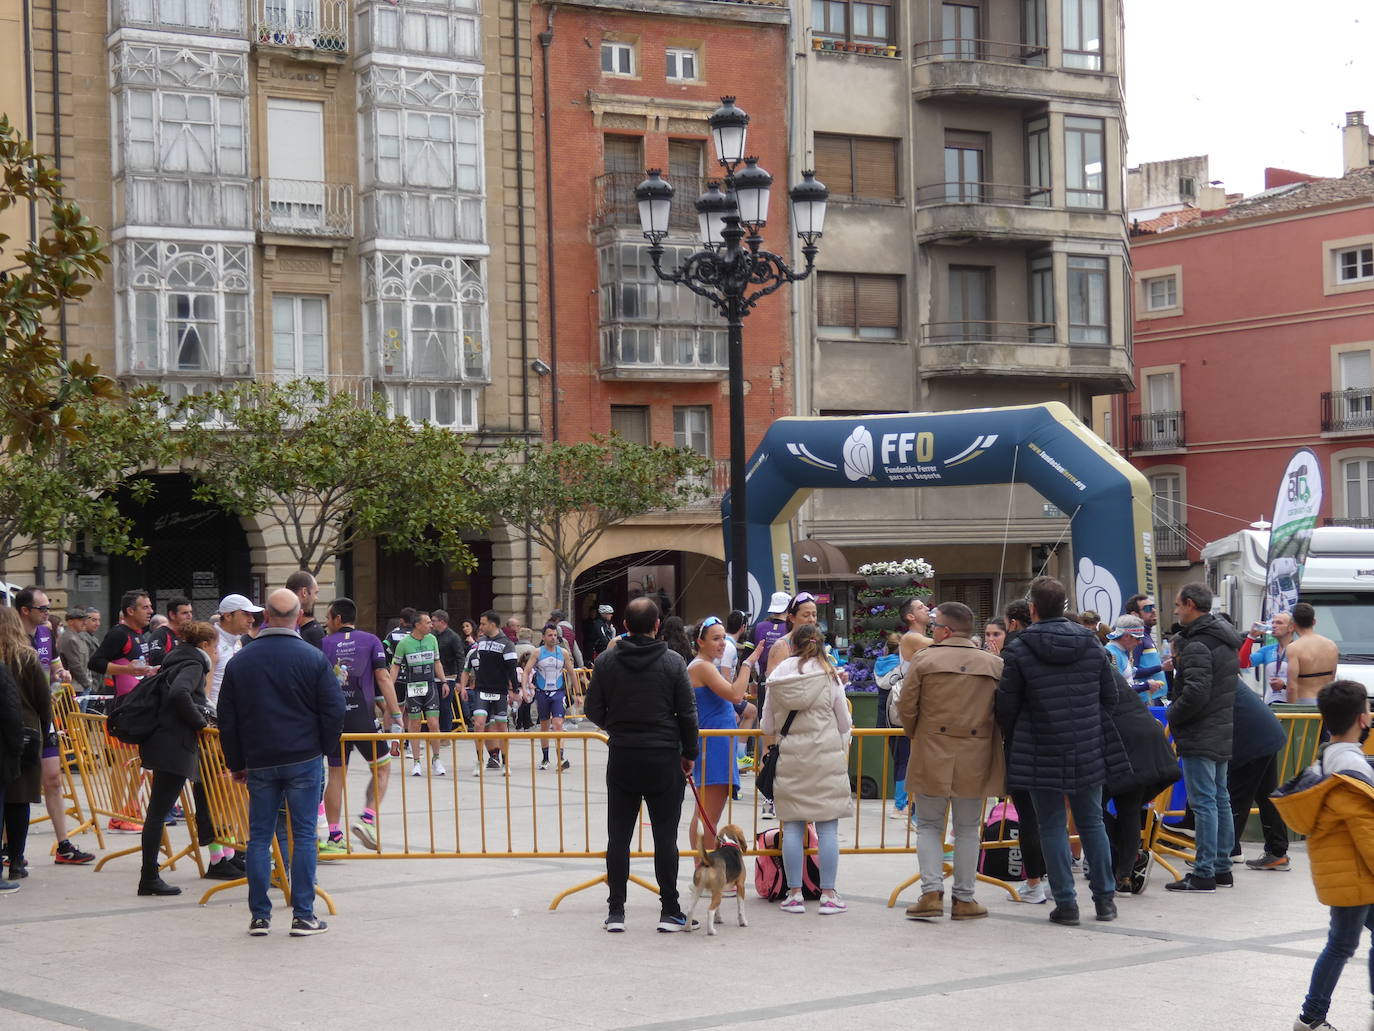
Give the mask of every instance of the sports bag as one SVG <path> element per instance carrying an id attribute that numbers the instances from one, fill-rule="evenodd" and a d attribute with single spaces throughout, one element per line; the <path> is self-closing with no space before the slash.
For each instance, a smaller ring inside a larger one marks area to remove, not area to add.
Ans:
<path id="1" fill-rule="evenodd" d="M 107 731 L 114 737 L 127 744 L 138 745 L 145 743 L 152 737 L 158 727 L 160 711 L 171 673 L 160 669 L 158 672 L 141 680 L 131 691 L 113 701 L 107 717 Z"/>
<path id="2" fill-rule="evenodd" d="M 781 855 L 755 855 L 755 886 L 758 896 L 769 901 L 780 901 L 787 895 L 788 889 Z M 816 855 L 806 853 L 803 864 L 802 893 L 804 898 L 814 901 L 820 898 L 820 875 Z M 755 843 L 758 849 L 780 849 L 783 830 L 780 826 L 761 831 Z M 808 838 L 807 847 L 814 850 L 819 844 L 814 826 L 808 822 L 806 826 Z"/>
<path id="3" fill-rule="evenodd" d="M 984 849 L 980 851 L 978 872 L 1001 881 L 1015 882 L 1023 879 L 1023 861 L 1021 851 L 1018 844 L 1007 848 Z M 982 838 L 983 842 L 1015 839 L 1019 841 L 1019 816 L 1013 802 L 1009 799 L 1001 799 L 990 811 L 986 819 Z"/>

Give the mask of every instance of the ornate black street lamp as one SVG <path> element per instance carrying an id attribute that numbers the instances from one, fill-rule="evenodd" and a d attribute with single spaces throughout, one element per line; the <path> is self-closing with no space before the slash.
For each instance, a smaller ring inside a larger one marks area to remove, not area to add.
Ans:
<path id="1" fill-rule="evenodd" d="M 650 242 L 649 252 L 656 275 L 709 300 L 727 321 L 730 409 L 731 574 L 730 591 L 733 608 L 749 611 L 748 582 L 743 375 L 743 320 L 760 300 L 788 283 L 804 280 L 813 270 L 829 192 L 810 170 L 802 172 L 802 181 L 790 189 L 794 225 L 803 245 L 804 268 L 795 272 L 782 257 L 761 248 L 773 177 L 745 152 L 749 116 L 727 96 L 709 120 L 718 161 L 725 171 L 724 182 L 712 181 L 696 203 L 702 249 L 689 256 L 678 269 L 670 272 L 662 269 L 663 241 L 668 232 L 673 187 L 653 168 L 635 191 L 643 234 Z"/>

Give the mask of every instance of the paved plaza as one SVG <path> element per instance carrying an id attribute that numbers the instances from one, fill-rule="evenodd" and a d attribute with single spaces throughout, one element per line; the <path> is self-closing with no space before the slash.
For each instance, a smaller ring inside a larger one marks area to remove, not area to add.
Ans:
<path id="1" fill-rule="evenodd" d="M 78 1027 L 106 1031 L 317 1027 L 652 1028 L 882 1028 L 1262 1029 L 1291 1027 L 1325 934 L 1325 911 L 1315 902 L 1302 847 L 1295 847 L 1293 873 L 1237 872 L 1235 890 L 1183 898 L 1165 892 L 1160 869 L 1145 896 L 1122 899 L 1118 922 L 1065 929 L 1047 924 L 1049 906 L 1019 905 L 991 886 L 979 886 L 991 917 L 967 923 L 913 924 L 901 913 L 919 892 L 909 888 L 897 910 L 885 906 L 889 892 L 916 870 L 914 855 L 843 855 L 838 886 L 851 910 L 836 917 L 792 916 L 749 897 L 749 928 L 736 927 L 728 902 L 718 936 L 656 934 L 657 900 L 632 884 L 625 935 L 603 933 L 605 889 L 599 885 L 548 909 L 555 895 L 602 872 L 601 860 L 572 858 L 357 860 L 321 864 L 321 880 L 340 908 L 326 936 L 291 940 L 279 894 L 271 937 L 249 938 L 245 887 L 221 892 L 203 909 L 195 903 L 206 886 L 188 862 L 166 876 L 186 892 L 173 900 L 136 897 L 137 858 L 116 859 L 103 870 L 52 867 L 45 860 L 52 836 L 39 824 L 29 844 L 33 872 L 21 892 L 0 900 L 5 976 L 0 982 L 0 1028 L 16 1031 Z M 518 749 L 511 779 L 512 841 L 529 850 L 531 809 L 553 807 L 557 790 L 551 773 L 533 773 Z M 1342 1031 L 1372 1029 L 1365 943 L 1340 984 L 1329 1019 Z M 457 774 L 465 850 L 481 838 L 470 745 L 462 741 Z M 865 802 L 859 821 L 863 843 L 904 841 L 899 822 L 881 820 L 879 802 Z M 603 848 L 601 751 L 588 747 L 592 848 Z M 504 784 L 485 779 L 490 847 L 505 850 Z M 453 825 L 453 775 L 433 782 L 436 841 Z M 395 781 L 384 812 L 383 845 L 396 844 L 398 793 Z M 582 769 L 564 775 L 565 810 L 581 811 Z M 410 822 L 412 848 L 425 847 L 429 816 L 415 811 Z M 430 798 L 427 780 L 406 777 L 410 807 Z M 540 823 L 541 849 L 555 847 L 557 819 Z M 738 821 L 749 827 L 752 793 L 748 777 Z M 363 774 L 355 769 L 349 783 L 350 805 L 362 797 Z M 854 820 L 842 822 L 842 844 L 854 842 Z M 111 849 L 132 846 L 136 837 L 107 837 Z M 636 860 L 635 871 L 652 880 L 649 860 Z M 564 831 L 580 840 L 585 831 L 570 819 Z M 171 840 L 180 848 L 186 828 L 177 827 Z"/>

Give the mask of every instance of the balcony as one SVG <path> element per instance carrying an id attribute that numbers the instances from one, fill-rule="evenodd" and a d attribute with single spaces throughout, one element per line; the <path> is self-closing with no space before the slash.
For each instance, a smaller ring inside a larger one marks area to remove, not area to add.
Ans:
<path id="1" fill-rule="evenodd" d="M 349 239 L 354 235 L 353 189 L 351 185 L 313 181 L 271 178 L 257 180 L 256 187 L 259 230 L 263 233 L 302 237 L 318 237 L 332 240 Z"/>
<path id="2" fill-rule="evenodd" d="M 116 25 L 120 26 L 153 28 L 164 31 L 177 30 L 198 34 L 211 34 L 243 38 L 244 24 L 244 11 L 238 0 L 211 0 L 189 4 L 182 0 L 120 0 L 117 6 L 113 5 Z"/>
<path id="3" fill-rule="evenodd" d="M 1186 524 L 1167 525 L 1155 524 L 1153 534 L 1154 558 L 1161 562 L 1188 562 L 1187 529 Z"/>
<path id="4" fill-rule="evenodd" d="M 371 377 L 359 374 L 315 373 L 280 371 L 258 372 L 254 378 L 258 383 L 283 385 L 296 380 L 305 380 L 322 382 L 325 386 L 327 393 L 330 397 L 342 394 L 353 398 L 359 407 L 369 405 L 372 395 L 373 381 Z"/>
<path id="5" fill-rule="evenodd" d="M 1121 392 L 1133 389 L 1131 360 L 1124 346 L 1065 344 L 1056 324 L 966 320 L 960 321 L 923 323 L 920 328 L 919 362 L 921 374 L 928 378 L 949 378 L 965 376 L 997 376 L 1058 378 L 1092 383 L 1099 392 Z"/>
<path id="6" fill-rule="evenodd" d="M 430 240 L 434 241 L 484 243 L 483 201 L 481 197 L 447 192 L 375 188 L 362 195 L 363 233 L 366 238 L 406 241 Z"/>
<path id="7" fill-rule="evenodd" d="M 708 492 L 706 495 L 691 502 L 683 507 L 694 510 L 714 509 L 719 507 L 724 493 L 730 489 L 730 459 L 713 459 L 711 469 L 700 477 L 694 477 L 690 479 Z"/>
<path id="8" fill-rule="evenodd" d="M 1181 411 L 1163 411 L 1132 415 L 1132 450 L 1138 452 L 1152 452 L 1180 450 L 1186 447 L 1185 413 Z"/>
<path id="9" fill-rule="evenodd" d="M 1047 47 L 1037 44 L 970 39 L 934 39 L 917 43 L 913 48 L 913 94 L 918 101 L 943 97 L 974 97 L 1016 102 L 1029 106 L 1042 105 L 1049 95 L 1065 95 L 1101 100 L 1121 100 L 1120 84 L 1115 76 L 1096 70 L 1050 67 Z"/>
<path id="10" fill-rule="evenodd" d="M 1374 433 L 1374 389 L 1366 387 L 1321 393 L 1321 429 L 1323 433 Z"/>
<path id="11" fill-rule="evenodd" d="M 1342 516 L 1344 517 L 1329 517 L 1324 520 L 1324 526 L 1331 526 L 1353 528 L 1374 528 L 1374 517 Z"/>
<path id="12" fill-rule="evenodd" d="M 644 177 L 641 173 L 609 172 L 593 178 L 595 226 L 600 228 L 619 227 L 632 227 L 637 230 L 641 226 L 634 191 Z M 708 181 L 704 176 L 686 177 L 669 177 L 674 189 L 669 220 L 670 229 L 681 229 L 687 232 L 673 234 L 695 236 L 699 225 L 695 202 L 705 189 Z"/>
<path id="13" fill-rule="evenodd" d="M 349 6 L 346 0 L 259 0 L 255 15 L 254 36 L 258 46 L 290 51 L 294 57 L 304 60 L 323 60 L 333 63 L 341 63 L 349 49 Z"/>
<path id="14" fill-rule="evenodd" d="M 916 233 L 919 239 L 927 242 L 946 238 L 969 238 L 1038 241 L 1062 236 L 1065 231 L 1065 215 L 1061 210 L 1051 210 L 1051 187 L 966 181 L 929 183 L 917 187 Z"/>
<path id="15" fill-rule="evenodd" d="M 599 371 L 602 380 L 707 381 L 722 381 L 728 373 L 725 330 L 688 325 L 634 324 L 603 324 L 601 328 L 602 344 L 602 363 Z"/>
<path id="16" fill-rule="evenodd" d="M 165 226 L 195 228 L 248 230 L 251 226 L 250 183 L 246 180 L 187 177 L 174 178 L 162 176 L 128 175 L 115 180 L 116 199 L 115 220 L 118 226 Z"/>

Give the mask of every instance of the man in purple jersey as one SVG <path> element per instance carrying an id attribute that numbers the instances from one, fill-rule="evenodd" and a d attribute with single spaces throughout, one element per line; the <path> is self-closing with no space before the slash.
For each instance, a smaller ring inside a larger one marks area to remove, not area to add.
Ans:
<path id="1" fill-rule="evenodd" d="M 51 724 L 45 728 L 41 757 L 43 798 L 58 842 L 55 860 L 58 865 L 83 865 L 94 860 L 94 855 L 76 848 L 67 837 L 66 802 L 62 792 L 59 744 L 55 726 Z M 26 587 L 15 596 L 14 605 L 38 655 L 40 664 L 53 688 L 70 681 L 70 676 L 63 668 L 56 654 L 56 644 L 48 619 L 51 606 L 47 593 L 36 587 Z"/>
<path id="2" fill-rule="evenodd" d="M 338 598 L 329 606 L 326 625 L 328 630 L 320 645 L 339 682 L 345 701 L 343 733 L 371 734 L 376 731 L 373 714 L 378 691 L 386 701 L 393 731 L 400 732 L 400 713 L 382 641 L 374 635 L 356 629 L 356 605 L 350 598 Z M 329 768 L 324 797 L 329 836 L 318 846 L 321 855 L 344 853 L 346 849 L 340 823 L 347 760 L 356 748 L 368 764 L 372 775 L 366 793 L 366 807 L 350 829 L 368 850 L 377 850 L 376 815 L 389 781 L 391 756 L 386 742 L 345 742 L 342 755 L 335 753 L 327 757 Z"/>

